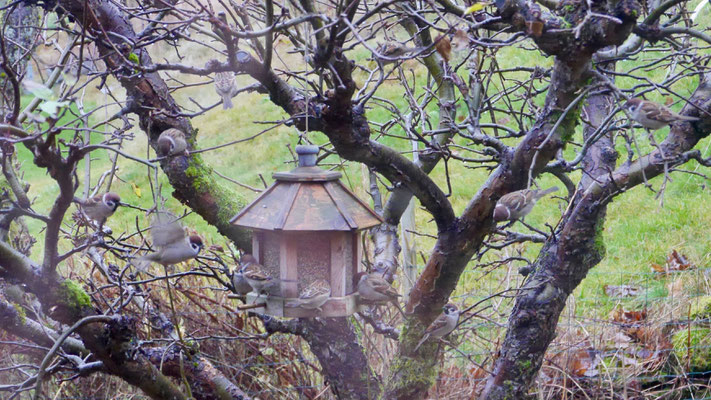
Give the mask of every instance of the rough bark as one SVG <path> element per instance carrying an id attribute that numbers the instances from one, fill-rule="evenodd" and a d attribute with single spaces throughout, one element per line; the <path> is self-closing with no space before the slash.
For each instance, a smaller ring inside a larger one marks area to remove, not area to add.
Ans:
<path id="1" fill-rule="evenodd" d="M 692 156 L 688 151 L 694 147 L 698 141 L 711 133 L 711 74 L 708 74 L 692 96 L 691 101 L 695 106 L 688 104 L 681 113 L 702 118 L 698 123 L 675 123 L 667 137 L 661 144 L 660 148 L 630 164 L 626 164 L 609 173 L 608 169 L 614 166 L 610 142 L 602 141 L 595 145 L 598 149 L 591 153 L 585 167 L 595 179 L 583 181 L 589 186 L 583 188 L 569 212 L 564 215 L 559 231 L 546 242 L 530 276 L 519 295 L 509 321 L 507 333 L 499 356 L 481 398 L 491 400 L 518 398 L 526 398 L 530 385 L 541 365 L 546 349 L 554 337 L 558 318 L 566 303 L 567 298 L 604 255 L 604 244 L 601 237 L 606 206 L 617 195 L 643 182 L 645 176 L 650 179 L 663 173 L 666 165 L 675 165 L 688 161 Z M 595 100 L 589 111 L 595 115 L 605 106 L 604 102 Z"/>

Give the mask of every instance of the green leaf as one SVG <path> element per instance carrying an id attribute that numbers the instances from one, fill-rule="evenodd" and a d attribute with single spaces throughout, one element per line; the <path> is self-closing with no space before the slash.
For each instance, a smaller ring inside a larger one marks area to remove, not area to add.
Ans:
<path id="1" fill-rule="evenodd" d="M 130 53 L 128 56 L 128 60 L 136 64 L 140 64 L 140 60 L 137 54 L 133 53 Z"/>
<path id="2" fill-rule="evenodd" d="M 50 101 L 52 100 L 40 103 L 39 108 L 44 112 L 52 117 L 56 117 L 58 112 L 61 108 L 65 107 L 70 103 L 67 101 Z"/>

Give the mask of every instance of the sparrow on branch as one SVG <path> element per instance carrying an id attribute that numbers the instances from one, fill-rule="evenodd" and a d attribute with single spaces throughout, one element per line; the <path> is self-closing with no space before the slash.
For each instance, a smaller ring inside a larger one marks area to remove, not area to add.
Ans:
<path id="1" fill-rule="evenodd" d="M 230 70 L 225 72 L 220 72 L 216 73 L 214 80 L 215 85 L 215 89 L 218 95 L 220 95 L 222 99 L 223 109 L 229 109 L 233 108 L 232 97 L 235 93 L 236 89 L 236 84 L 234 75 Z"/>
<path id="2" fill-rule="evenodd" d="M 159 137 L 157 143 L 158 147 L 158 151 L 161 156 L 169 156 L 183 153 L 185 156 L 189 156 L 187 149 L 187 142 L 183 132 L 173 127 L 162 132 Z"/>
<path id="3" fill-rule="evenodd" d="M 138 268 L 144 270 L 146 266 L 151 263 L 156 263 L 166 266 L 177 264 L 195 258 L 199 253 L 203 247 L 202 239 L 196 235 L 187 235 L 175 216 L 165 211 L 161 211 L 156 214 L 150 228 L 153 246 L 158 250 L 140 258 L 139 259 Z"/>
<path id="4" fill-rule="evenodd" d="M 354 282 L 357 282 L 357 292 L 360 298 L 369 302 L 380 304 L 384 304 L 391 302 L 395 305 L 403 316 L 404 318 L 405 315 L 399 304 L 398 299 L 401 296 L 391 284 L 381 277 L 375 274 L 369 274 L 365 272 L 360 272 L 354 276 Z"/>
<path id="5" fill-rule="evenodd" d="M 120 204 L 121 200 L 119 195 L 113 192 L 108 192 L 101 195 L 97 195 L 93 197 L 85 199 L 81 199 L 76 197 L 72 200 L 78 204 L 85 215 L 89 218 L 103 225 L 108 218 L 108 217 L 112 216 Z"/>
<path id="6" fill-rule="evenodd" d="M 690 122 L 699 120 L 699 118 L 677 114 L 666 107 L 657 103 L 639 98 L 634 98 L 626 102 L 625 107 L 629 112 L 631 117 L 645 128 L 651 131 L 657 130 L 667 125 L 680 121 L 685 121 Z"/>
<path id="7" fill-rule="evenodd" d="M 442 338 L 454 330 L 459 320 L 460 312 L 456 306 L 452 304 L 448 304 L 443 307 L 443 311 L 429 326 L 425 331 L 425 334 L 413 351 L 417 351 L 422 344 L 431 338 Z"/>
<path id="8" fill-rule="evenodd" d="M 521 219 L 529 214 L 539 199 L 549 194 L 558 190 L 556 186 L 545 190 L 525 189 L 509 193 L 501 197 L 497 203 L 493 216 L 495 222 L 506 221 L 512 221 Z"/>

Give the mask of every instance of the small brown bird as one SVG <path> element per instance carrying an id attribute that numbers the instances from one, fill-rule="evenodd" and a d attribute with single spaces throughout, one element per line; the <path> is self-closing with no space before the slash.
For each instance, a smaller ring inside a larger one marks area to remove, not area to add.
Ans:
<path id="1" fill-rule="evenodd" d="M 245 254 L 240 258 L 241 272 L 251 287 L 259 294 L 265 293 L 269 287 L 277 283 L 277 280 L 269 275 L 262 265 L 258 263 L 255 257 L 250 254 Z"/>
<path id="2" fill-rule="evenodd" d="M 215 85 L 215 89 L 218 95 L 220 95 L 222 99 L 223 109 L 229 109 L 233 108 L 232 97 L 235 93 L 236 89 L 235 75 L 230 70 L 225 72 L 220 72 L 216 73 L 214 80 Z"/>
<path id="3" fill-rule="evenodd" d="M 399 304 L 398 299 L 400 295 L 393 286 L 380 276 L 373 274 L 369 274 L 365 272 L 359 272 L 354 277 L 354 282 L 357 282 L 357 292 L 360 297 L 361 298 L 370 302 L 381 304 L 392 302 L 404 317 L 405 315 Z"/>
<path id="4" fill-rule="evenodd" d="M 238 270 L 233 273 L 232 279 L 232 283 L 234 287 L 235 292 L 239 295 L 245 295 L 253 290 L 251 286 L 244 276 L 241 266 Z"/>
<path id="5" fill-rule="evenodd" d="M 495 208 L 493 216 L 495 221 L 511 221 L 521 219 L 530 213 L 538 200 L 547 195 L 558 190 L 557 186 L 545 190 L 525 189 L 506 194 L 499 199 Z"/>
<path id="6" fill-rule="evenodd" d="M 163 131 L 160 135 L 157 142 L 157 150 L 161 156 L 167 156 L 179 154 L 189 155 L 187 148 L 187 142 L 183 132 L 175 128 L 171 128 Z"/>
<path id="7" fill-rule="evenodd" d="M 108 218 L 109 217 L 114 214 L 119 205 L 121 200 L 119 195 L 113 192 L 108 192 L 101 195 L 97 195 L 93 197 L 85 199 L 74 198 L 73 201 L 79 204 L 83 212 L 86 216 L 102 225 L 103 225 Z"/>
<path id="8" fill-rule="evenodd" d="M 422 344 L 431 338 L 441 338 L 453 331 L 459 321 L 460 313 L 457 307 L 452 304 L 448 304 L 443 307 L 443 312 L 430 325 L 426 330 L 424 335 L 413 351 L 417 351 Z"/>
<path id="9" fill-rule="evenodd" d="M 150 228 L 153 245 L 158 250 L 140 258 L 138 265 L 139 269 L 145 270 L 148 264 L 154 262 L 166 266 L 177 264 L 197 257 L 203 246 L 203 242 L 200 236 L 194 235 L 187 236 L 184 229 L 177 220 L 175 216 L 165 211 L 160 211 L 154 218 Z"/>
<path id="10" fill-rule="evenodd" d="M 451 42 L 449 38 L 446 34 L 440 34 L 435 40 L 435 49 L 446 62 L 449 62 L 451 54 L 452 48 Z"/>
<path id="11" fill-rule="evenodd" d="M 625 107 L 629 112 L 631 117 L 645 128 L 652 131 L 657 130 L 672 123 L 679 121 L 686 121 L 690 122 L 699 120 L 699 118 L 677 114 L 666 107 L 651 101 L 638 98 L 634 98 L 626 102 Z"/>
<path id="12" fill-rule="evenodd" d="M 465 51 L 469 49 L 470 40 L 468 36 L 467 31 L 463 29 L 456 29 L 451 42 L 452 47 L 455 52 L 461 52 Z"/>
<path id="13" fill-rule="evenodd" d="M 409 54 L 418 53 L 427 49 L 421 47 L 411 48 L 396 42 L 388 42 L 379 44 L 376 50 L 376 57 L 385 65 L 398 62 L 403 57 Z"/>
<path id="14" fill-rule="evenodd" d="M 317 279 L 301 291 L 298 300 L 286 303 L 287 307 L 299 307 L 305 309 L 315 309 L 322 311 L 321 307 L 327 302 L 331 295 L 331 288 L 329 282 L 324 279 Z"/>

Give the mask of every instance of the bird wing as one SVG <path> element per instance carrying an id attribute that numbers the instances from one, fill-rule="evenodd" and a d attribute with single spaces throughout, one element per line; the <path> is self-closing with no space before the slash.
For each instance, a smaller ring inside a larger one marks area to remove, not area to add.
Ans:
<path id="1" fill-rule="evenodd" d="M 390 285 L 386 280 L 380 279 L 376 277 L 370 276 L 371 287 L 372 286 L 374 290 L 386 296 L 395 298 L 400 296 L 395 289 L 395 288 Z"/>
<path id="2" fill-rule="evenodd" d="M 447 325 L 448 321 L 447 317 L 445 314 L 441 314 L 429 325 L 430 326 L 426 329 L 425 334 L 430 334 L 443 328 Z"/>
<path id="3" fill-rule="evenodd" d="M 522 190 L 509 193 L 501 197 L 498 203 L 503 205 L 507 207 L 512 210 L 519 210 L 523 209 L 528 202 L 527 198 L 531 191 L 526 189 Z"/>
<path id="4" fill-rule="evenodd" d="M 299 297 L 302 299 L 309 299 L 326 294 L 330 295 L 331 289 L 327 282 L 316 281 L 302 290 Z"/>
<path id="5" fill-rule="evenodd" d="M 642 111 L 646 114 L 649 119 L 665 122 L 671 122 L 676 121 L 675 114 L 665 107 L 661 106 L 655 106 L 654 104 L 646 103 L 642 103 Z"/>
<path id="6" fill-rule="evenodd" d="M 245 268 L 243 274 L 246 278 L 251 279 L 257 281 L 265 281 L 271 279 L 271 277 L 265 273 L 262 269 L 255 265 L 251 264 Z"/>
<path id="7" fill-rule="evenodd" d="M 160 211 L 155 215 L 151 229 L 151 236 L 153 241 L 153 245 L 162 248 L 181 241 L 185 239 L 186 235 L 185 232 L 175 216 L 173 214 L 166 211 Z"/>

